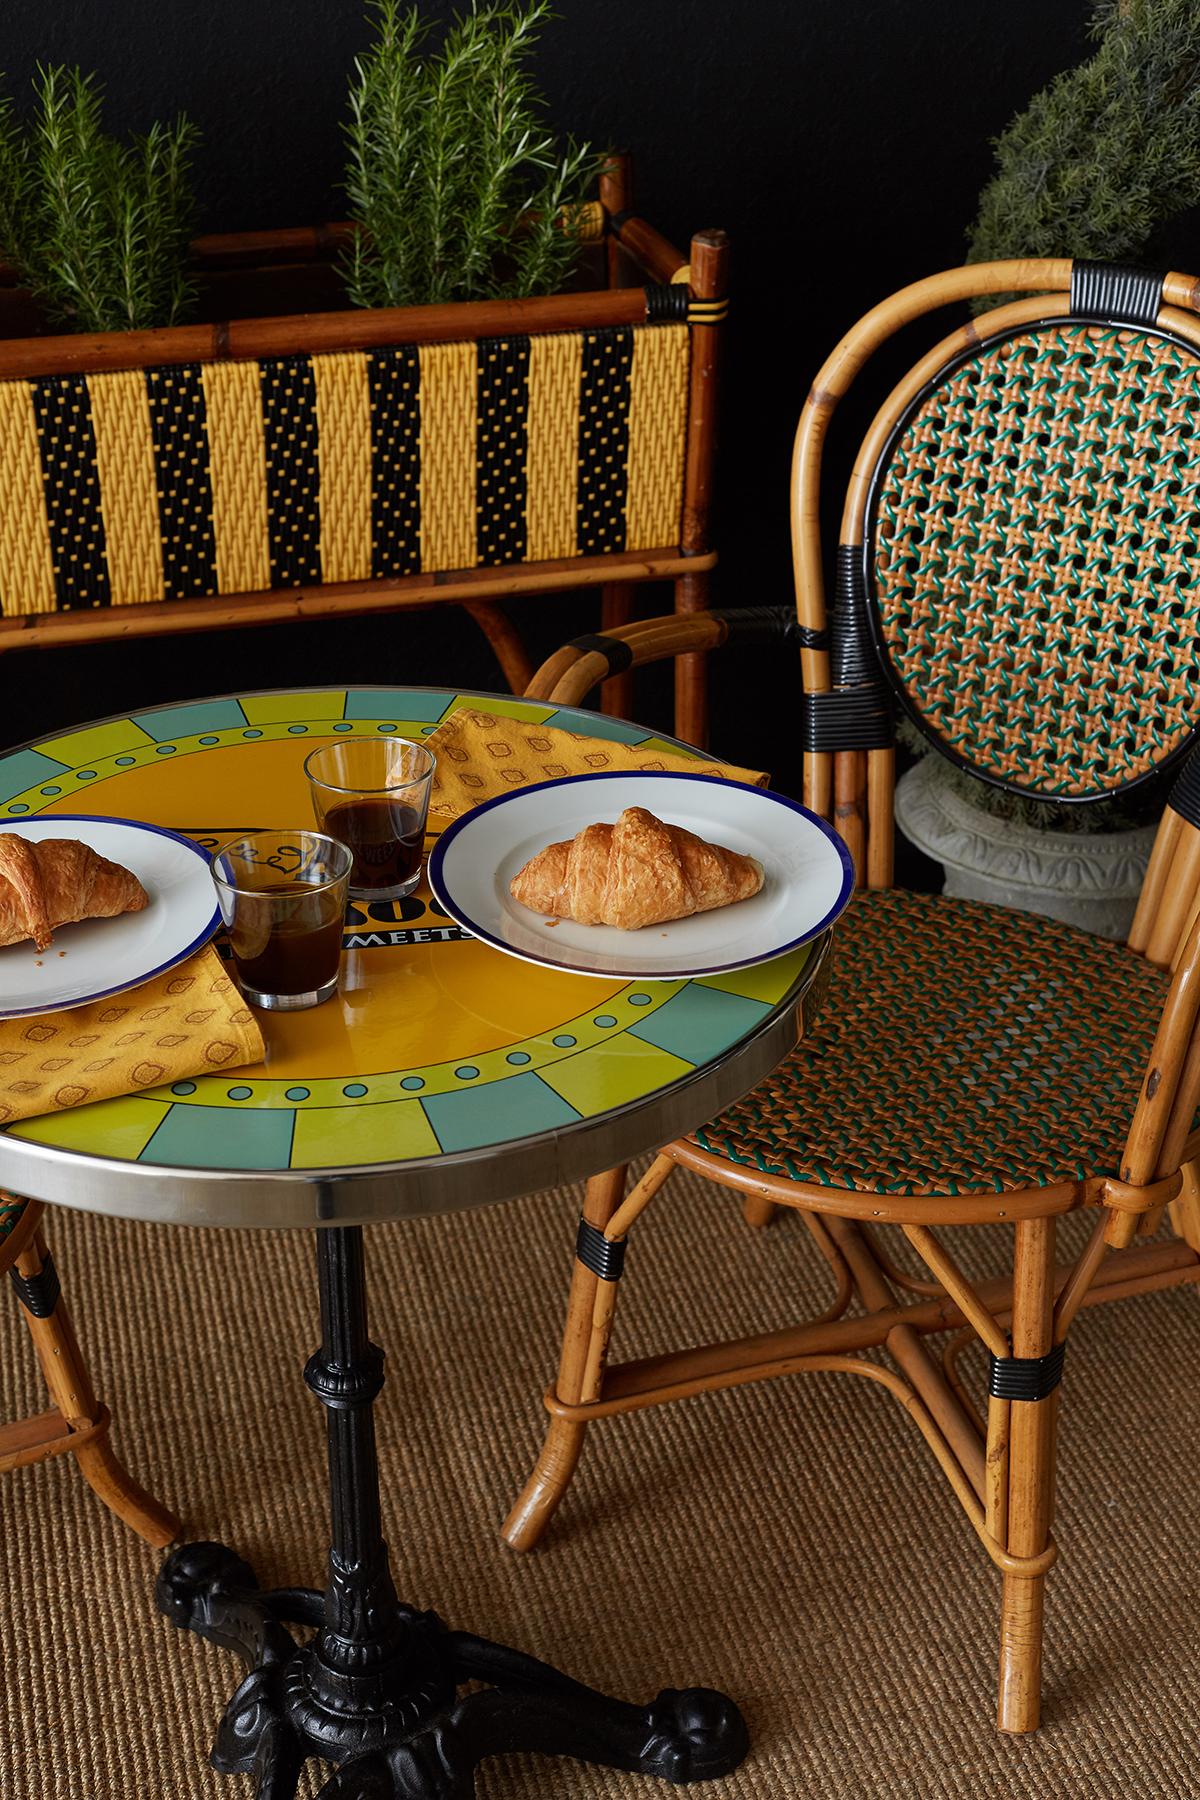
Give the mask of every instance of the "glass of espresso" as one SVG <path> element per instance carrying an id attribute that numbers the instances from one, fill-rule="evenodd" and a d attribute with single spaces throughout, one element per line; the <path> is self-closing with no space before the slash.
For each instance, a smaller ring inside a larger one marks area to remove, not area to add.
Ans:
<path id="1" fill-rule="evenodd" d="M 300 829 L 253 832 L 225 844 L 213 853 L 212 874 L 240 988 L 248 1001 L 265 1009 L 287 1011 L 312 1007 L 332 997 L 337 987 L 351 858 L 345 844 L 313 831 Z"/>
<path id="2" fill-rule="evenodd" d="M 435 758 L 425 746 L 396 736 L 336 742 L 311 751 L 304 765 L 310 784 L 315 815 L 321 830 L 347 846 L 353 858 L 349 892 L 354 898 L 369 901 L 395 899 L 411 894 L 420 880 L 423 843 Z"/>

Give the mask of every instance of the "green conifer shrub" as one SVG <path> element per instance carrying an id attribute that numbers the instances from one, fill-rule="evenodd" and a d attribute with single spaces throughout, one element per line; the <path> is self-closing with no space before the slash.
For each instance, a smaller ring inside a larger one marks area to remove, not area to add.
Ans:
<path id="1" fill-rule="evenodd" d="M 1097 0 L 1089 29 L 1098 46 L 1091 59 L 1059 76 L 1012 121 L 996 143 L 997 172 L 982 192 L 978 215 L 969 233 L 969 262 L 1049 256 L 1136 261 L 1162 223 L 1200 202 L 1200 7 L 1195 0 Z"/>

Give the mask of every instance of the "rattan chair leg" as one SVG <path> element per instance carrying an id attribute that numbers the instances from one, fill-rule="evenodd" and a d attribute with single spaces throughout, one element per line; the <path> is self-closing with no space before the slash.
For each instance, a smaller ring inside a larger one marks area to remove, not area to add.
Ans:
<path id="1" fill-rule="evenodd" d="M 526 1552 L 537 1544 L 551 1520 L 576 1470 L 587 1427 L 583 1422 L 552 1417 L 535 1467 L 504 1523 L 500 1534 L 512 1549 Z M 617 1283 L 603 1281 L 576 1256 L 573 1270 L 556 1389 L 558 1398 L 573 1405 L 599 1398 L 604 1359 L 596 1350 L 598 1300 L 603 1303 L 608 1316 L 603 1347 L 606 1351 Z M 624 1165 L 591 1178 L 587 1185 L 582 1217 L 601 1232 L 622 1204 L 627 1174 Z M 601 1289 L 612 1289 L 611 1295 L 600 1294 Z"/>
<path id="2" fill-rule="evenodd" d="M 601 631 L 607 633 L 631 622 L 633 614 L 634 586 L 627 583 L 610 583 L 603 587 L 601 593 Z M 601 708 L 605 714 L 624 719 L 631 718 L 633 707 L 633 679 L 631 671 L 627 670 L 601 683 Z"/>
<path id="3" fill-rule="evenodd" d="M 1183 1184 L 1180 1194 L 1169 1206 L 1169 1217 L 1174 1234 L 1181 1238 L 1194 1250 L 1200 1253 L 1200 1165 L 1194 1162 L 1187 1162 L 1182 1165 Z"/>
<path id="4" fill-rule="evenodd" d="M 743 1200 L 743 1218 L 750 1227 L 761 1228 L 769 1224 L 779 1210 L 777 1203 L 761 1196 L 750 1194 Z"/>
<path id="5" fill-rule="evenodd" d="M 58 1292 L 44 1237 L 39 1230 L 15 1263 L 16 1274 L 34 1287 L 35 1308 L 22 1301 L 21 1309 L 32 1338 L 50 1398 L 67 1425 L 81 1434 L 81 1443 L 71 1448 L 82 1474 L 105 1505 L 152 1546 L 162 1548 L 179 1535 L 181 1521 L 137 1483 L 116 1456 L 109 1441 L 107 1413 L 98 1403 L 69 1316 Z"/>
<path id="6" fill-rule="evenodd" d="M 1016 1556 L 1037 1557 L 1047 1546 L 1052 1521 L 1055 1473 L 1057 1388 L 1038 1400 L 1013 1399 L 1009 1405 L 1008 1551 Z M 1032 1732 L 1039 1724 L 1043 1609 L 1045 1576 L 1005 1575 L 1003 1579 L 998 1712 L 999 1729 L 1014 1733 Z M 1012 1355 L 1016 1358 L 1041 1358 L 1052 1348 L 1055 1268 L 1055 1224 L 1053 1218 L 1021 1221 L 1016 1225 L 1012 1325 Z"/>

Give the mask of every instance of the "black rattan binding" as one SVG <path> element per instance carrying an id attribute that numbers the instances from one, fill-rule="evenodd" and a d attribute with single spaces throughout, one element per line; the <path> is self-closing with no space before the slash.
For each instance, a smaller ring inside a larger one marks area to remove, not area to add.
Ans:
<path id="1" fill-rule="evenodd" d="M 1073 262 L 1070 295 L 1070 312 L 1072 317 L 1108 321 L 1148 328 L 1154 326 L 1162 303 L 1165 275 L 1122 264 L 1081 260 Z"/>
<path id="2" fill-rule="evenodd" d="M 626 1247 L 625 1239 L 614 1241 L 607 1240 L 602 1231 L 581 1217 L 576 1245 L 576 1256 L 583 1265 L 602 1280 L 615 1282 L 621 1277 Z"/>

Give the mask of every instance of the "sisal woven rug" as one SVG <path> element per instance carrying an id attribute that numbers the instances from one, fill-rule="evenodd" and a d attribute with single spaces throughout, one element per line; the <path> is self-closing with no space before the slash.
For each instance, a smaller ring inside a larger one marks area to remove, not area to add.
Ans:
<path id="1" fill-rule="evenodd" d="M 596 1426 L 572 1491 L 541 1551 L 522 1559 L 501 1546 L 495 1530 L 540 1441 L 540 1392 L 555 1358 L 579 1196 L 560 1190 L 475 1213 L 372 1229 L 368 1238 L 374 1334 L 388 1350 L 388 1382 L 377 1410 L 389 1529 L 401 1595 L 461 1626 L 522 1646 L 630 1699 L 694 1681 L 723 1687 L 743 1705 L 754 1747 L 741 1771 L 700 1791 L 710 1800 L 901 1796 L 998 1800 L 1200 1795 L 1200 1550 L 1193 1522 L 1200 1443 L 1200 1293 L 1191 1287 L 1083 1314 L 1071 1338 L 1060 1427 L 1059 1562 L 1048 1582 L 1045 1724 L 1034 1739 L 1003 1739 L 992 1727 L 998 1581 L 910 1423 L 885 1393 L 837 1375 L 801 1375 Z M 58 1213 L 48 1219 L 65 1290 L 123 1456 L 152 1490 L 184 1512 L 189 1536 L 217 1536 L 245 1553 L 266 1585 L 323 1580 L 323 1422 L 299 1375 L 317 1337 L 310 1245 L 302 1235 L 195 1232 Z M 205 1761 L 214 1724 L 240 1670 L 234 1658 L 166 1624 L 150 1601 L 157 1556 L 106 1513 L 68 1458 L 0 1478 L 0 1797 L 12 1800 L 243 1800 L 249 1781 L 215 1776 Z M 801 1221 L 784 1216 L 765 1234 L 744 1227 L 734 1198 L 681 1172 L 635 1231 L 613 1349 L 620 1356 L 789 1323 L 810 1308 L 822 1282 Z M 663 1800 L 677 1789 L 620 1774 L 524 1757 L 483 1766 L 479 1800 Z M 45 1406 L 15 1305 L 0 1305 L 0 1417 Z"/>

